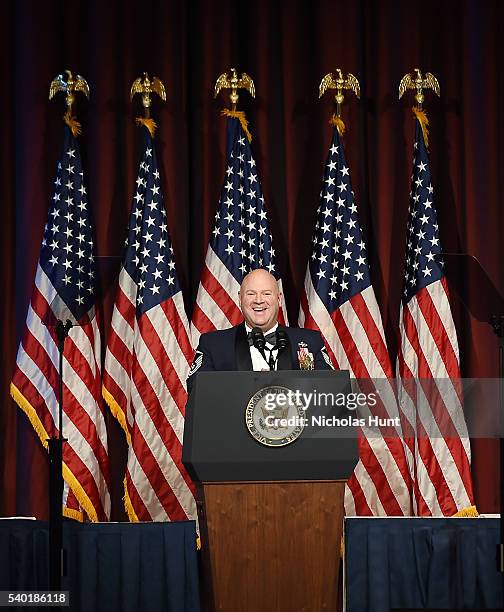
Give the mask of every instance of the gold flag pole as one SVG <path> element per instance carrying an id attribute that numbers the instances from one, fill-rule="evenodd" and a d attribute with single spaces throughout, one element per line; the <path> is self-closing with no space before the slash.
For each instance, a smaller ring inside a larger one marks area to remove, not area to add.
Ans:
<path id="1" fill-rule="evenodd" d="M 157 126 L 154 120 L 150 117 L 151 99 L 151 95 L 156 94 L 160 97 L 162 101 L 166 101 L 166 95 L 165 88 L 162 82 L 158 77 L 154 77 L 151 82 L 147 72 L 144 72 L 142 77 L 137 78 L 133 83 L 130 90 L 130 100 L 132 101 L 135 94 L 141 94 L 142 98 L 142 105 L 144 108 L 144 117 L 136 117 L 136 125 L 144 125 L 149 131 L 153 138 Z"/>
<path id="2" fill-rule="evenodd" d="M 231 109 L 226 108 L 220 113 L 224 116 L 238 118 L 249 141 L 251 143 L 252 137 L 248 129 L 248 124 L 244 111 L 238 111 L 236 107 L 239 99 L 238 89 L 244 89 L 248 91 L 253 98 L 255 98 L 255 86 L 251 77 L 247 73 L 243 73 L 239 79 L 235 68 L 230 68 L 231 76 L 230 78 L 227 73 L 223 73 L 217 78 L 214 89 L 214 98 L 216 98 L 220 91 L 224 89 L 231 89 L 230 97 Z"/>
<path id="3" fill-rule="evenodd" d="M 435 76 L 428 71 L 423 79 L 420 69 L 414 68 L 415 77 L 408 73 L 403 76 L 400 82 L 398 91 L 400 100 L 408 88 L 416 91 L 414 98 L 417 105 L 412 107 L 412 111 L 418 119 L 422 128 L 423 133 L 426 146 L 428 147 L 428 118 L 423 108 L 424 96 L 423 89 L 432 89 L 437 96 L 440 97 L 440 88 L 439 83 Z"/>
<path id="4" fill-rule="evenodd" d="M 75 97 L 75 92 L 81 92 L 89 99 L 90 92 L 89 87 L 85 79 L 80 75 L 76 75 L 75 79 L 70 70 L 66 70 L 67 79 L 61 74 L 54 78 L 50 85 L 49 96 L 50 101 L 57 93 L 62 92 L 66 94 L 66 102 L 67 110 L 64 116 L 64 121 L 70 128 L 74 137 L 81 135 L 81 125 L 72 114 Z"/>
<path id="5" fill-rule="evenodd" d="M 330 124 L 336 127 L 342 136 L 345 130 L 345 126 L 341 116 L 341 107 L 344 101 L 343 89 L 347 89 L 353 91 L 358 99 L 360 99 L 360 87 L 358 79 L 350 72 L 345 79 L 340 68 L 335 68 L 336 77 L 331 73 L 326 74 L 321 81 L 319 87 L 319 99 L 329 89 L 336 89 L 335 100 L 336 109 L 330 120 Z"/>

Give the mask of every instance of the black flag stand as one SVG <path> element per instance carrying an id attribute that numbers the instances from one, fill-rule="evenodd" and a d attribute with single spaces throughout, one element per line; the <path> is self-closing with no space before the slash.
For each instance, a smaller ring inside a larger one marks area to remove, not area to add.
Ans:
<path id="1" fill-rule="evenodd" d="M 497 546 L 497 570 L 502 573 L 504 578 L 504 438 L 502 437 L 504 429 L 504 299 L 497 289 L 480 263 L 474 256 L 466 254 L 450 253 L 442 253 L 435 258 L 447 263 L 445 272 L 450 284 L 459 296 L 470 314 L 478 321 L 490 324 L 498 339 L 499 404 L 500 464 L 500 542 Z M 472 289 L 472 295 L 468 292 Z"/>
<path id="2" fill-rule="evenodd" d="M 49 455 L 49 582 L 51 590 L 61 590 L 62 576 L 66 576 L 66 552 L 63 546 L 63 525 L 62 502 L 64 486 L 63 473 L 63 453 L 64 445 L 67 440 L 63 434 L 63 410 L 64 406 L 63 393 L 64 371 L 63 362 L 65 341 L 73 327 L 80 327 L 80 321 L 57 293 L 42 323 L 56 335 L 59 361 L 58 372 L 58 433 L 48 439 Z M 99 294 L 104 293 L 104 288 L 108 290 L 116 280 L 118 264 L 121 260 L 121 256 L 103 256 L 95 259 L 97 273 L 101 283 L 96 286 Z M 94 315 L 89 310 L 88 315 L 91 319 Z"/>
<path id="3" fill-rule="evenodd" d="M 57 591 L 61 590 L 61 579 L 64 574 L 65 564 L 62 534 L 62 500 L 64 483 L 62 470 L 63 464 L 63 446 L 66 440 L 63 436 L 63 360 L 65 340 L 72 326 L 72 322 L 67 319 L 65 323 L 58 319 L 55 330 L 58 341 L 59 361 L 59 394 L 58 435 L 48 439 L 49 451 L 49 464 L 50 468 L 49 479 L 49 572 L 50 590 Z"/>

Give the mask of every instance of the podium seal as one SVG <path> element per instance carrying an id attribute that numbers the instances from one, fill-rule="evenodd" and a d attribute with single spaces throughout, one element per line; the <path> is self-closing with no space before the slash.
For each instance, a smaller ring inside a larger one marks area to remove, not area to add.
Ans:
<path id="1" fill-rule="evenodd" d="M 281 447 L 290 444 L 300 437 L 307 422 L 306 411 L 304 405 L 293 391 L 285 387 L 276 385 L 259 389 L 250 399 L 245 410 L 245 422 L 248 432 L 257 442 L 270 447 Z"/>

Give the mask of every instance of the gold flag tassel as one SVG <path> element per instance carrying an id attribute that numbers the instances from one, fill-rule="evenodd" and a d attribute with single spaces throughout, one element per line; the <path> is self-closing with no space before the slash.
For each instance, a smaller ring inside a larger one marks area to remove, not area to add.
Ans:
<path id="1" fill-rule="evenodd" d="M 226 108 L 221 111 L 221 115 L 224 116 L 238 119 L 245 134 L 251 143 L 252 137 L 248 129 L 248 123 L 244 111 L 237 111 L 236 107 L 239 99 L 238 89 L 244 89 L 248 91 L 253 98 L 255 98 L 255 86 L 253 81 L 247 73 L 243 73 L 239 78 L 235 68 L 230 69 L 231 74 L 223 73 L 217 78 L 214 89 L 214 98 L 216 98 L 220 91 L 224 89 L 231 89 L 230 95 L 231 109 Z"/>
<path id="2" fill-rule="evenodd" d="M 147 128 L 152 138 L 154 138 L 155 131 L 157 127 L 157 125 L 155 121 L 151 118 L 136 117 L 135 122 L 138 127 L 139 126 L 143 126 Z"/>
<path id="3" fill-rule="evenodd" d="M 82 133 L 82 129 L 81 125 L 77 120 L 75 116 L 71 116 L 70 111 L 67 111 L 63 117 L 64 121 L 71 131 L 73 136 L 76 137 Z"/>
<path id="4" fill-rule="evenodd" d="M 425 144 L 428 149 L 429 143 L 429 131 L 428 129 L 429 121 L 425 111 L 416 106 L 412 107 L 412 111 L 415 116 L 418 120 L 420 124 L 422 130 Z"/>
<path id="5" fill-rule="evenodd" d="M 337 129 L 340 136 L 343 136 L 345 132 L 346 127 L 344 122 L 341 118 L 340 116 L 336 115 L 336 113 L 334 113 L 330 119 L 328 123 Z"/>
<path id="6" fill-rule="evenodd" d="M 221 111 L 221 115 L 224 116 L 238 119 L 244 132 L 246 135 L 250 144 L 252 140 L 252 136 L 248 129 L 248 122 L 246 118 L 245 113 L 242 111 L 231 110 L 226 108 Z"/>
<path id="7" fill-rule="evenodd" d="M 415 67 L 413 75 L 408 73 L 403 76 L 400 82 L 398 93 L 400 99 L 408 89 L 415 90 L 415 95 L 414 97 L 416 104 L 412 109 L 421 126 L 426 146 L 428 148 L 428 119 L 423 109 L 424 93 L 424 89 L 431 89 L 439 98 L 440 94 L 439 83 L 433 73 L 427 72 L 424 77 L 419 69 Z"/>

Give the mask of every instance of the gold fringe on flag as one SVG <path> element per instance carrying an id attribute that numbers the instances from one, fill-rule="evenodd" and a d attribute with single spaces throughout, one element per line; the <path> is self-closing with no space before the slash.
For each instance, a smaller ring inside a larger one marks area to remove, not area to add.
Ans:
<path id="1" fill-rule="evenodd" d="M 77 510 L 64 507 L 63 506 L 62 514 L 66 517 L 75 520 L 79 522 L 84 522 L 84 518 L 83 513 Z"/>
<path id="2" fill-rule="evenodd" d="M 329 121 L 329 124 L 336 128 L 341 137 L 344 133 L 346 128 L 344 123 L 342 119 L 334 113 Z"/>
<path id="3" fill-rule="evenodd" d="M 157 127 L 157 125 L 153 119 L 151 118 L 147 118 L 137 117 L 135 121 L 137 126 L 143 126 L 147 128 L 152 138 L 154 138 L 155 131 Z"/>
<path id="4" fill-rule="evenodd" d="M 252 137 L 248 129 L 248 122 L 245 115 L 244 111 L 233 111 L 226 108 L 221 111 L 221 115 L 228 117 L 236 118 L 239 120 L 243 130 L 245 132 L 250 144 L 252 140 Z"/>
<path id="5" fill-rule="evenodd" d="M 127 488 L 126 478 L 125 476 L 123 483 L 124 490 L 124 494 L 123 499 L 126 511 L 130 522 L 140 522 L 136 514 L 132 503 L 128 493 Z"/>
<path id="6" fill-rule="evenodd" d="M 412 111 L 418 120 L 421 126 L 423 134 L 426 147 L 428 148 L 429 143 L 428 142 L 429 132 L 428 128 L 429 122 L 426 112 L 417 107 L 412 107 Z"/>
<path id="7" fill-rule="evenodd" d="M 479 515 L 475 505 L 463 508 L 453 515 L 454 518 L 477 518 Z"/>
<path id="8" fill-rule="evenodd" d="M 116 419 L 125 433 L 126 438 L 129 446 L 131 443 L 131 438 L 126 421 L 124 413 L 122 409 L 118 403 L 109 391 L 102 385 L 102 396 L 109 408 L 112 414 Z"/>
<path id="9" fill-rule="evenodd" d="M 79 136 L 82 132 L 81 124 L 77 121 L 76 117 L 72 117 L 69 111 L 63 117 L 65 123 L 67 124 L 71 131 L 73 136 L 75 137 Z"/>
<path id="10" fill-rule="evenodd" d="M 91 522 L 98 522 L 98 517 L 95 509 L 87 494 L 77 479 L 69 469 L 66 463 L 63 463 L 63 477 L 73 492 L 80 506 L 86 513 Z M 72 509 L 64 508 L 63 513 L 66 516 L 82 522 L 84 521 L 84 517 L 82 513 Z"/>
<path id="11" fill-rule="evenodd" d="M 19 407 L 25 413 L 38 436 L 44 448 L 48 449 L 48 441 L 49 435 L 45 429 L 36 411 L 30 403 L 13 383 L 10 384 L 10 395 Z M 91 522 L 98 522 L 98 516 L 93 504 L 77 479 L 63 461 L 63 478 L 72 490 L 80 506 L 86 512 Z M 63 508 L 63 514 L 70 518 L 83 522 L 84 518 L 83 513 L 73 509 Z"/>

